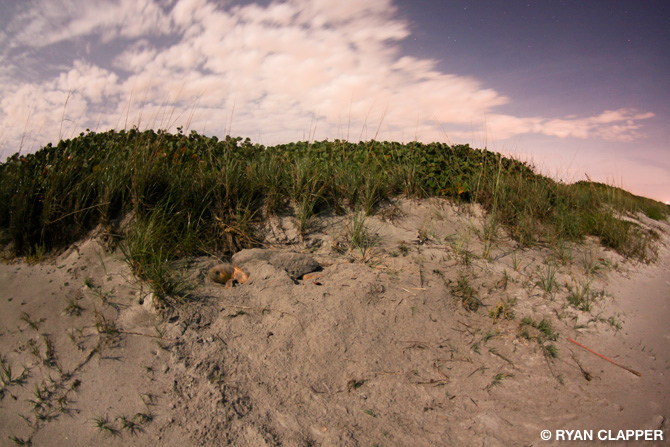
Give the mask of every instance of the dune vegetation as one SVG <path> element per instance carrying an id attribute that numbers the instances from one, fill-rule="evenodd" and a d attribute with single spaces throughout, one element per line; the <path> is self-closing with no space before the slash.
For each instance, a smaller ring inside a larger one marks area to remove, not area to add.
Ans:
<path id="1" fill-rule="evenodd" d="M 152 283 L 159 297 L 178 293 L 179 281 L 174 280 L 168 264 L 175 259 L 204 254 L 230 255 L 241 249 L 261 244 L 263 239 L 257 224 L 273 214 L 292 214 L 300 231 L 306 234 L 314 217 L 324 213 L 342 213 L 352 210 L 372 216 L 382 204 L 401 196 L 411 198 L 446 197 L 462 203 L 479 203 L 487 213 L 486 228 L 493 236 L 500 228 L 523 246 L 579 240 L 592 235 L 622 255 L 644 261 L 654 260 L 656 235 L 628 218 L 640 213 L 657 220 L 668 218 L 670 206 L 631 194 L 619 188 L 593 182 L 561 183 L 536 173 L 532 166 L 493 152 L 457 145 L 370 141 L 357 143 L 343 141 L 299 142 L 268 147 L 238 138 L 217 139 L 192 132 L 132 131 L 87 132 L 27 155 L 14 154 L 0 165 L 0 241 L 12 255 L 37 257 L 70 244 L 100 225 L 115 239 L 137 276 Z"/>

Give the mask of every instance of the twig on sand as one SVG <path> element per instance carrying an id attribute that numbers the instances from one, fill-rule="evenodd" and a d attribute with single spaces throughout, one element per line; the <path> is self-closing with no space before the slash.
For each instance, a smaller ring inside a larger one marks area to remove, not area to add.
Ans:
<path id="1" fill-rule="evenodd" d="M 628 371 L 637 376 L 642 376 L 642 374 L 634 370 L 619 364 L 608 358 L 594 351 L 579 343 L 575 341 L 570 338 L 567 338 L 567 340 L 575 344 L 593 354 L 619 367 Z"/>
<path id="2" fill-rule="evenodd" d="M 107 205 L 108 205 L 112 202 L 105 202 L 98 204 L 94 205 L 68 213 L 52 221 L 48 222 L 48 225 L 50 225 L 66 218 L 72 215 L 89 210 L 90 209 Z"/>

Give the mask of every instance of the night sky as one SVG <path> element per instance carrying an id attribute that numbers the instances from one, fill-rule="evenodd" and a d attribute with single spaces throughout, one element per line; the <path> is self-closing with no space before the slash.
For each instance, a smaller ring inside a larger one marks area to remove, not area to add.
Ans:
<path id="1" fill-rule="evenodd" d="M 221 137 L 230 132 L 263 144 L 328 138 L 465 143 L 496 150 L 531 162 L 544 173 L 567 182 L 589 178 L 622 187 L 638 194 L 670 202 L 670 2 L 663 0 L 609 1 L 321 0 L 260 1 L 164 0 L 66 0 L 18 1 L 0 0 L 0 157 L 33 151 L 60 138 L 71 138 L 87 128 L 99 131 L 115 128 L 184 128 Z"/>

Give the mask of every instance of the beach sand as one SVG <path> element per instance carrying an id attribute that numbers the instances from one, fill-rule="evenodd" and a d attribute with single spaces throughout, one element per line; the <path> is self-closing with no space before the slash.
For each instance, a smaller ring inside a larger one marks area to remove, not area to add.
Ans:
<path id="1" fill-rule="evenodd" d="M 314 229 L 303 241 L 288 216 L 266 222 L 267 244 L 265 250 L 242 252 L 232 259 L 250 272 L 249 282 L 227 289 L 206 279 L 207 270 L 221 260 L 206 258 L 184 260 L 174 265 L 194 286 L 189 303 L 163 310 L 154 309 L 149 287 L 134 278 L 118 251 L 111 251 L 101 235 L 95 232 L 57 256 L 32 266 L 21 260 L 0 264 L 0 354 L 3 359 L 0 446 L 30 439 L 35 446 L 218 446 L 309 446 L 558 445 L 557 440 L 542 441 L 541 430 L 575 430 L 662 430 L 667 441 L 670 432 L 670 258 L 668 224 L 643 220 L 663 233 L 657 263 L 649 265 L 627 260 L 589 240 L 580 245 L 520 247 L 500 230 L 492 242 L 484 237 L 482 212 L 438 200 L 406 201 L 366 221 L 377 242 L 368 252 L 339 249 L 346 244 L 348 216 L 327 216 L 314 223 Z M 567 296 L 589 284 L 590 310 L 581 311 L 568 303 Z M 637 376 L 569 342 L 568 337 L 642 375 Z M 549 321 L 557 338 L 540 330 L 542 320 Z M 317 263 L 322 267 L 308 280 L 301 276 Z M 650 441 L 626 445 L 669 445 Z M 597 445 L 624 445 L 618 442 L 592 442 Z"/>

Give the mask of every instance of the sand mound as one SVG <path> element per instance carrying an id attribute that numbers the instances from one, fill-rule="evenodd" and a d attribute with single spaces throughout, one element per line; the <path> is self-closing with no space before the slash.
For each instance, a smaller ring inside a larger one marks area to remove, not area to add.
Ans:
<path id="1" fill-rule="evenodd" d="M 635 265 L 591 242 L 578 246 L 521 249 L 501 232 L 486 237 L 482 213 L 455 208 L 444 201 L 401 202 L 395 211 L 366 221 L 372 244 L 351 250 L 349 217 L 324 217 L 305 240 L 296 238 L 289 218 L 267 223 L 278 236 L 270 248 L 241 251 L 231 259 L 251 274 L 247 282 L 228 289 L 204 280 L 208 269 L 218 260 L 196 259 L 180 264 L 196 286 L 190 302 L 162 316 L 144 303 L 149 288 L 135 280 L 117 254 L 107 253 L 96 239 L 85 240 L 52 261 L 33 266 L 20 262 L 0 266 L 0 351 L 3 361 L 0 439 L 32 440 L 33 445 L 235 445 L 239 446 L 312 445 L 337 446 L 378 445 L 539 445 L 541 430 L 572 429 L 666 429 L 670 406 L 668 309 L 670 253 L 662 245 L 657 265 Z M 570 343 L 569 337 L 643 374 L 640 378 Z"/>

